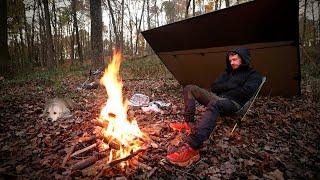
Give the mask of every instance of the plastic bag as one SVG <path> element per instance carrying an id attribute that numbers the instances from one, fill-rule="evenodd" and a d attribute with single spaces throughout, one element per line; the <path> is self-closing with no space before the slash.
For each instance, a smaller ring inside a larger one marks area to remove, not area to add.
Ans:
<path id="1" fill-rule="evenodd" d="M 140 107 L 141 106 L 148 106 L 149 104 L 149 97 L 143 94 L 134 94 L 130 99 L 129 101 L 129 105 L 132 106 Z"/>

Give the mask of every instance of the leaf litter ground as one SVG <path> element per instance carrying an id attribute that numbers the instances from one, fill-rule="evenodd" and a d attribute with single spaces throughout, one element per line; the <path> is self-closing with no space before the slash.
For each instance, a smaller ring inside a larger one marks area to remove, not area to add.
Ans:
<path id="1" fill-rule="evenodd" d="M 161 113 L 146 113 L 137 108 L 130 110 L 130 115 L 134 117 L 143 131 L 148 132 L 158 147 L 149 150 L 144 154 L 143 163 L 152 169 L 140 167 L 129 168 L 126 172 L 119 172 L 114 169 L 107 172 L 103 177 L 111 178 L 150 179 L 234 179 L 238 178 L 249 179 L 320 179 L 320 158 L 319 147 L 320 133 L 319 108 L 312 101 L 308 90 L 304 89 L 301 97 L 286 98 L 280 97 L 259 97 L 249 112 L 246 119 L 236 130 L 232 138 L 228 135 L 238 118 L 224 117 L 218 119 L 216 129 L 200 150 L 201 160 L 185 169 L 168 164 L 164 159 L 167 153 L 175 150 L 183 140 L 185 134 L 172 131 L 168 126 L 169 122 L 182 120 L 183 104 L 181 93 L 182 87 L 174 79 L 163 79 L 157 80 L 145 79 L 137 80 L 124 80 L 124 95 L 129 98 L 136 93 L 142 93 L 147 95 L 153 100 L 160 100 L 171 103 L 170 107 L 163 109 Z M 73 117 L 53 123 L 49 123 L 41 115 L 46 99 L 56 97 L 55 89 L 49 84 L 41 87 L 42 81 L 31 80 L 27 82 L 2 86 L 0 90 L 1 99 L 0 104 L 0 177 L 4 179 L 18 178 L 23 179 L 58 179 L 71 178 L 92 179 L 98 172 L 88 169 L 70 173 L 70 168 L 79 161 L 92 156 L 97 152 L 96 148 L 69 159 L 63 168 L 62 164 L 65 157 L 73 143 L 84 137 L 90 137 L 96 129 L 96 125 L 92 121 L 99 116 L 100 108 L 106 100 L 105 91 L 103 87 L 97 89 L 76 91 L 76 86 L 81 83 L 81 79 L 73 77 L 67 77 L 60 83 L 68 90 L 59 95 L 71 97 L 76 103 L 77 107 L 73 112 Z M 75 150 L 83 149 L 94 142 L 86 142 L 76 144 Z M 204 106 L 198 106 L 196 115 L 197 119 L 201 119 L 201 113 L 206 110 Z"/>

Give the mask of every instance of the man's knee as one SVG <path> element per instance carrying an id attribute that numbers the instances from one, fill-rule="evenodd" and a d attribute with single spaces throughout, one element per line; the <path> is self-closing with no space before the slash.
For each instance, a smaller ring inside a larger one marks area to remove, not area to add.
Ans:
<path id="1" fill-rule="evenodd" d="M 222 112 L 224 107 L 224 103 L 223 100 L 211 100 L 207 106 L 207 109 L 211 111 L 213 111 Z"/>
<path id="2" fill-rule="evenodd" d="M 185 93 L 194 91 L 197 87 L 198 89 L 198 86 L 194 85 L 190 84 L 192 85 L 186 85 L 183 89 L 183 90 Z"/>
<path id="3" fill-rule="evenodd" d="M 214 101 L 216 100 L 210 101 L 210 102 L 207 107 L 208 109 L 208 110 L 212 111 L 216 111 L 223 114 L 228 114 L 233 113 L 236 109 L 234 104 L 229 100 L 225 99 L 221 99 L 221 100 Z"/>

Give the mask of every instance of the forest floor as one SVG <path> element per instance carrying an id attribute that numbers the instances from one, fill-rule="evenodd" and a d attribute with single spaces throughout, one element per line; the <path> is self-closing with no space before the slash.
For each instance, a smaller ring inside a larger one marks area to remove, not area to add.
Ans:
<path id="1" fill-rule="evenodd" d="M 312 101 L 309 87 L 303 85 L 301 97 L 286 98 L 280 97 L 258 97 L 241 126 L 236 129 L 234 136 L 230 137 L 229 134 L 237 118 L 219 118 L 215 129 L 210 138 L 200 150 L 201 160 L 184 169 L 167 163 L 164 156 L 183 140 L 184 134 L 172 131 L 168 126 L 169 122 L 182 120 L 183 103 L 181 94 L 182 88 L 176 80 L 168 78 L 162 79 L 131 79 L 124 80 L 124 95 L 129 98 L 136 93 L 142 93 L 149 96 L 153 100 L 159 100 L 171 103 L 171 106 L 164 108 L 161 113 L 147 113 L 138 108 L 130 109 L 142 130 L 152 135 L 155 145 L 145 151 L 139 159 L 140 165 L 128 167 L 124 170 L 116 165 L 106 170 L 101 176 L 105 178 L 126 179 L 238 179 L 320 179 L 320 119 L 319 106 Z M 96 143 L 95 139 L 80 142 L 81 138 L 91 137 L 98 126 L 93 122 L 99 115 L 102 106 L 106 100 L 106 93 L 103 87 L 90 90 L 76 90 L 77 86 L 83 82 L 85 77 L 74 74 L 70 74 L 51 79 L 47 79 L 40 76 L 23 81 L 10 81 L 5 79 L 0 81 L 0 179 L 91 179 L 99 174 L 99 169 L 93 167 L 106 162 L 102 159 L 87 168 L 72 169 L 74 165 L 97 154 L 99 148 L 93 148 L 83 153 L 67 159 L 63 167 L 62 163 L 73 145 L 74 152 Z M 59 96 L 67 96 L 77 104 L 72 117 L 52 123 L 48 122 L 45 117 L 41 117 L 46 100 L 57 96 L 57 91 Z M 198 106 L 196 116 L 198 120 L 206 107 Z"/>

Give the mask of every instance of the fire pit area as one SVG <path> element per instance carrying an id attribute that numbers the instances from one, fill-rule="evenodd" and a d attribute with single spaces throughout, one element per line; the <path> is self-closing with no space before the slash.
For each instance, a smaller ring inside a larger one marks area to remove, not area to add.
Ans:
<path id="1" fill-rule="evenodd" d="M 104 72 L 103 76 L 100 80 L 101 85 L 105 87 L 107 99 L 101 109 L 100 115 L 92 121 L 96 125 L 95 127 L 94 135 L 90 137 L 84 137 L 79 139 L 78 142 L 83 143 L 89 141 L 96 141 L 89 146 L 85 147 L 74 152 L 76 144 L 72 145 L 64 159 L 62 165 L 64 167 L 69 159 L 92 149 L 96 147 L 97 151 L 93 156 L 84 159 L 71 166 L 71 174 L 83 169 L 82 174 L 87 175 L 95 175 L 95 179 L 106 174 L 111 174 L 107 172 L 116 170 L 120 172 L 125 172 L 129 169 L 135 169 L 138 167 L 148 170 L 152 170 L 151 167 L 139 161 L 143 156 L 144 152 L 153 147 L 159 147 L 149 136 L 147 132 L 141 131 L 134 116 L 128 117 L 128 99 L 123 97 L 123 84 L 120 76 L 121 54 L 115 51 L 113 56 Z"/>

